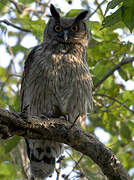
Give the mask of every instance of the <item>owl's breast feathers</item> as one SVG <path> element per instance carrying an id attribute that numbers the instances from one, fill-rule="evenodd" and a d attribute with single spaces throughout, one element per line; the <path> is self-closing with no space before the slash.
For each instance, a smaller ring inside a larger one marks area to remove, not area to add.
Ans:
<path id="1" fill-rule="evenodd" d="M 55 107 L 59 106 L 63 114 L 73 113 L 74 109 L 78 109 L 77 110 L 76 114 L 81 113 L 86 113 L 86 107 L 87 103 L 92 109 L 92 94 L 91 96 L 92 84 L 91 75 L 90 75 L 88 66 L 85 60 L 85 52 L 83 47 L 79 46 L 76 48 L 65 47 L 67 48 L 56 47 L 55 49 L 49 48 L 49 46 L 45 48 L 39 45 L 32 53 L 27 60 L 25 64 L 25 68 L 23 80 L 25 84 L 24 92 L 20 94 L 25 93 L 25 97 L 28 96 L 26 101 L 30 101 L 30 103 L 32 106 L 30 111 L 33 113 L 32 109 L 36 109 L 37 112 L 34 111 L 35 115 L 44 111 L 48 112 L 52 110 L 52 106 Z M 24 104 L 28 104 L 29 102 L 24 102 Z"/>

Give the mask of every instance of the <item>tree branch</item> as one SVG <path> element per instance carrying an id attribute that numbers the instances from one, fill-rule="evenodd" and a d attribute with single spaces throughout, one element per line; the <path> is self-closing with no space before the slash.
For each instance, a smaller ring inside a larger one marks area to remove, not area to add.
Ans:
<path id="1" fill-rule="evenodd" d="M 0 130 L 1 138 L 7 138 L 16 135 L 22 136 L 27 138 L 36 139 L 43 139 L 52 140 L 54 141 L 61 142 L 70 146 L 76 150 L 90 157 L 102 170 L 105 175 L 111 180 L 130 180 L 129 176 L 123 167 L 121 163 L 117 158 L 112 152 L 112 151 L 103 144 L 93 135 L 86 132 L 79 128 L 75 125 L 72 128 L 72 124 L 66 121 L 57 119 L 42 119 L 38 117 L 33 116 L 35 117 L 30 116 L 26 118 L 22 118 L 18 115 L 13 113 L 6 110 L 0 109 Z"/>
<path id="2" fill-rule="evenodd" d="M 94 96 L 98 96 L 105 97 L 112 100 L 116 102 L 126 109 L 130 111 L 130 112 L 134 114 L 134 111 L 132 110 L 127 106 L 125 104 L 121 102 L 117 99 L 111 96 L 109 96 L 105 94 L 94 94 Z"/>
<path id="3" fill-rule="evenodd" d="M 13 27 L 19 30 L 26 32 L 32 32 L 30 30 L 22 28 L 13 24 L 7 20 L 0 20 L 0 23 L 4 23 L 5 24 Z"/>
<path id="4" fill-rule="evenodd" d="M 99 4 L 98 0 L 95 0 L 95 4 L 96 3 L 98 8 L 100 11 L 102 17 L 104 18 L 103 12 L 101 8 L 101 6 L 102 4 Z M 101 2 L 103 3 L 103 1 Z M 104 2 L 105 2 L 105 1 L 104 0 Z"/>
<path id="5" fill-rule="evenodd" d="M 108 73 L 104 75 L 105 76 L 94 85 L 94 89 L 95 89 L 99 86 L 111 75 L 117 70 L 121 68 L 121 66 L 125 65 L 126 64 L 130 63 L 134 61 L 134 57 L 130 58 L 124 60 L 124 58 L 119 64 L 115 65 L 115 67 L 108 72 Z"/>
<path id="6" fill-rule="evenodd" d="M 19 7 L 19 5 L 16 1 L 12 0 L 9 1 L 12 3 L 13 3 L 19 14 L 20 12 L 20 15 L 23 11 L 23 9 Z"/>
<path id="7" fill-rule="evenodd" d="M 91 18 L 97 11 L 106 1 L 107 0 L 103 0 L 100 4 L 98 4 L 97 8 L 90 14 L 88 18 Z"/>

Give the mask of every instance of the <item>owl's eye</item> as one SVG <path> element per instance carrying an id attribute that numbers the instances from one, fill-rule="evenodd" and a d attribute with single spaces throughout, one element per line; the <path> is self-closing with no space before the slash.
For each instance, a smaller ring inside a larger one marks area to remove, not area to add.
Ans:
<path id="1" fill-rule="evenodd" d="M 56 32 L 60 32 L 62 30 L 62 26 L 58 25 L 57 24 L 54 28 L 54 29 Z"/>
<path id="2" fill-rule="evenodd" d="M 77 32 L 78 30 L 78 26 L 76 25 L 72 25 L 70 28 L 71 31 L 73 32 Z"/>

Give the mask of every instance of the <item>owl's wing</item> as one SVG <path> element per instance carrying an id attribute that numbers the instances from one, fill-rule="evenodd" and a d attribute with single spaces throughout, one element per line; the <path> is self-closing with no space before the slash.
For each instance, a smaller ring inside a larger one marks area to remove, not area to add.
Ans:
<path id="1" fill-rule="evenodd" d="M 28 78 L 29 71 L 33 62 L 35 61 L 35 58 L 34 58 L 36 54 L 38 51 L 39 50 L 42 48 L 42 44 L 37 46 L 36 46 L 32 49 L 27 58 L 25 62 L 23 76 L 22 75 L 21 87 L 20 94 L 20 98 L 21 112 L 22 112 L 25 107 L 26 103 L 25 105 L 24 103 L 26 96 L 26 85 Z"/>

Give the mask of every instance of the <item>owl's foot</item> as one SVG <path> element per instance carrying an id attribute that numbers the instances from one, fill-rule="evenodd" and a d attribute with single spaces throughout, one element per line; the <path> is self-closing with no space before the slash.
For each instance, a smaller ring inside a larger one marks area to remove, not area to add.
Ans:
<path id="1" fill-rule="evenodd" d="M 59 119 L 67 121 L 69 121 L 69 115 L 65 114 L 67 115 L 63 115 L 59 117 Z"/>
<path id="2" fill-rule="evenodd" d="M 22 118 L 24 121 L 27 120 L 27 115 L 25 113 L 21 112 L 17 112 L 14 110 L 13 109 L 12 114 L 17 118 Z"/>
<path id="3" fill-rule="evenodd" d="M 5 125 L 0 125 L 0 140 L 1 138 L 4 139 L 8 139 L 6 138 L 10 137 L 9 130 L 7 126 Z"/>
<path id="4" fill-rule="evenodd" d="M 62 115 L 58 117 L 54 116 L 50 113 L 44 113 L 39 116 L 40 118 L 45 120 L 45 119 L 49 120 L 51 118 L 57 118 L 61 120 L 69 121 L 69 115 Z"/>
<path id="5" fill-rule="evenodd" d="M 16 112 L 14 109 L 11 113 L 17 118 L 19 118 L 21 114 L 20 112 Z"/>
<path id="6" fill-rule="evenodd" d="M 26 105 L 25 105 L 23 109 L 20 113 L 19 116 L 22 118 L 27 120 L 28 112 L 29 104 L 28 104 Z"/>
<path id="7" fill-rule="evenodd" d="M 45 119 L 49 120 L 50 116 L 47 115 L 49 114 L 42 114 L 39 116 L 41 119 Z"/>

